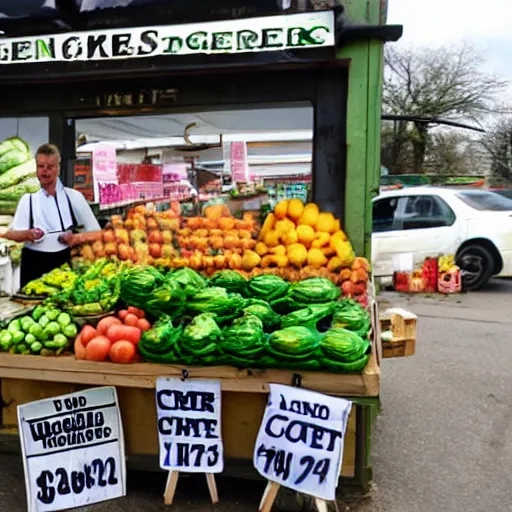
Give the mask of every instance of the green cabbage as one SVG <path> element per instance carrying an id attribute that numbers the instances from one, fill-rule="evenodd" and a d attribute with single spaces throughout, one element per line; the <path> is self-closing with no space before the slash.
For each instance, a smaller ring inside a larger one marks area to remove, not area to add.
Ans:
<path id="1" fill-rule="evenodd" d="M 348 330 L 353 331 L 363 338 L 367 338 L 371 328 L 371 322 L 369 314 L 359 303 L 351 299 L 345 299 L 335 304 L 337 305 L 334 314 L 332 324 L 333 327 L 340 327 Z"/>
<path id="2" fill-rule="evenodd" d="M 4 189 L 15 185 L 28 179 L 36 176 L 37 167 L 35 159 L 31 159 L 26 162 L 10 169 L 5 173 L 0 175 L 0 189 Z"/>
<path id="3" fill-rule="evenodd" d="M 13 149 L 9 151 L 0 156 L 0 175 L 11 169 L 26 162 L 31 159 L 30 153 L 21 151 L 18 149 Z"/>
<path id="4" fill-rule="evenodd" d="M 221 350 L 232 356 L 244 358 L 253 356 L 261 352 L 265 347 L 264 341 L 263 322 L 257 317 L 250 314 L 245 314 L 244 316 L 235 320 L 232 325 L 223 330 L 223 335 L 219 343 Z"/>
<path id="5" fill-rule="evenodd" d="M 186 297 L 192 296 L 206 287 L 207 283 L 197 272 L 192 269 L 186 267 L 177 270 L 168 275 L 167 282 L 176 283 L 180 285 Z"/>
<path id="6" fill-rule="evenodd" d="M 153 267 L 149 266 L 143 267 L 134 267 L 124 272 L 120 281 L 120 292 L 122 300 L 127 304 L 144 310 L 149 299 L 151 299 L 154 291 L 166 284 L 164 277 L 160 272 Z"/>
<path id="7" fill-rule="evenodd" d="M 246 289 L 246 296 L 249 298 L 255 298 L 270 301 L 283 297 L 287 292 L 290 284 L 278 276 L 272 275 L 260 275 L 250 279 L 247 284 Z"/>
<path id="8" fill-rule="evenodd" d="M 222 332 L 215 320 L 215 315 L 210 313 L 205 313 L 195 317 L 189 325 L 184 329 L 181 339 L 180 347 L 185 355 L 192 356 L 195 360 L 195 364 L 200 364 L 200 360 L 209 357 L 205 362 L 209 363 L 215 360 L 214 356 L 216 353 L 218 358 L 218 343 L 221 337 Z"/>
<path id="9" fill-rule="evenodd" d="M 216 287 L 213 287 L 202 290 L 186 301 L 186 307 L 188 312 L 192 315 L 204 313 L 211 313 L 216 315 L 217 321 L 222 322 L 236 318 L 240 313 L 246 302 L 241 295 L 234 293 L 228 293 L 225 288 Z"/>
<path id="10" fill-rule="evenodd" d="M 294 326 L 305 326 L 314 329 L 318 329 L 318 324 L 332 315 L 335 308 L 335 302 L 331 302 L 326 304 L 313 304 L 305 308 L 303 308 L 288 314 L 281 319 L 281 327 L 284 328 Z"/>
<path id="11" fill-rule="evenodd" d="M 227 291 L 235 293 L 243 293 L 247 282 L 246 278 L 238 272 L 231 270 L 223 270 L 216 273 L 210 280 L 210 286 L 217 287 L 221 287 L 226 289 Z"/>
<path id="12" fill-rule="evenodd" d="M 265 301 L 258 299 L 249 299 L 246 305 L 243 310 L 246 314 L 247 313 L 251 314 L 257 317 L 262 321 L 265 332 L 271 332 L 279 327 L 281 321 L 281 317 L 273 311 L 269 304 Z"/>
<path id="13" fill-rule="evenodd" d="M 39 181 L 35 176 L 15 185 L 8 187 L 4 189 L 0 189 L 0 201 L 19 201 L 23 195 L 37 192 L 41 188 Z"/>
<path id="14" fill-rule="evenodd" d="M 20 151 L 24 153 L 29 153 L 30 149 L 28 143 L 22 139 L 18 137 L 12 137 L 7 139 L 6 139 L 0 143 L 0 156 L 2 156 L 8 152 L 12 150 L 16 150 Z"/>

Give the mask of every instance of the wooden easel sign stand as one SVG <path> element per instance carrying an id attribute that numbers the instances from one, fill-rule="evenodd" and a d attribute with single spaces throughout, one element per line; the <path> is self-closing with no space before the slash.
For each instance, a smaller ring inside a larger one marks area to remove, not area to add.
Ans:
<path id="1" fill-rule="evenodd" d="M 269 399 L 257 439 L 254 455 L 254 465 L 260 474 L 269 481 L 266 488 L 259 507 L 260 512 L 270 512 L 277 496 L 280 487 L 282 486 L 313 497 L 318 512 L 328 512 L 327 501 L 334 501 L 343 457 L 344 439 L 352 404 L 350 401 L 293 387 L 271 384 Z"/>
<path id="2" fill-rule="evenodd" d="M 184 373 L 183 379 L 157 378 L 156 393 L 160 455 L 160 467 L 169 472 L 164 495 L 164 505 L 172 505 L 174 498 L 180 472 L 191 473 L 204 473 L 213 505 L 219 501 L 216 483 L 214 474 L 223 472 L 224 465 L 221 432 L 221 387 L 219 381 L 193 381 L 188 379 L 188 373 Z"/>

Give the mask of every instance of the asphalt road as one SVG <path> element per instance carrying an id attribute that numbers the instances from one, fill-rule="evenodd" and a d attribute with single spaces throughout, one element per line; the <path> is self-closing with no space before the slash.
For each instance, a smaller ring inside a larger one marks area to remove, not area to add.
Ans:
<path id="1" fill-rule="evenodd" d="M 512 379 L 512 315 L 510 311 L 511 281 L 493 281 L 484 291 L 444 298 L 384 296 L 384 300 L 403 306 L 419 315 L 417 354 L 410 358 L 383 361 L 382 411 L 375 425 L 373 455 L 374 481 L 370 495 L 362 497 L 356 496 L 341 505 L 340 510 L 359 512 L 512 512 L 511 487 L 512 461 L 512 399 L 509 392 Z M 159 512 L 170 509 L 162 504 L 161 493 L 165 483 L 162 475 L 131 473 L 128 480 L 129 495 L 124 499 L 80 509 L 89 512 Z M 2 455 L 0 461 L 0 511 L 25 512 L 25 494 L 21 462 L 18 456 Z M 259 483 L 219 478 L 219 493 L 223 500 L 216 510 L 226 512 L 256 511 L 264 487 Z M 203 477 L 191 477 L 179 482 L 174 511 L 212 511 Z M 298 510 L 295 502 L 287 497 L 276 510 Z"/>

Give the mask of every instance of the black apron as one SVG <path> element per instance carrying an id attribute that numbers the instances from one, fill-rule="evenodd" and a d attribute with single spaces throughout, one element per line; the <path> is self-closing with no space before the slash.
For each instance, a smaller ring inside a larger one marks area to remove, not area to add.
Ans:
<path id="1" fill-rule="evenodd" d="M 71 257 L 71 249 L 67 248 L 61 251 L 53 252 L 48 252 L 36 251 L 25 247 L 22 249 L 21 264 L 20 288 L 22 288 L 29 282 L 38 278 L 56 268 L 70 261 Z M 54 196 L 62 230 L 63 233 L 78 227 L 77 220 L 69 197 L 65 191 L 73 226 L 66 229 L 64 225 L 57 199 L 57 195 Z M 30 195 L 29 218 L 29 229 L 34 229 L 34 220 L 32 202 L 32 194 Z"/>

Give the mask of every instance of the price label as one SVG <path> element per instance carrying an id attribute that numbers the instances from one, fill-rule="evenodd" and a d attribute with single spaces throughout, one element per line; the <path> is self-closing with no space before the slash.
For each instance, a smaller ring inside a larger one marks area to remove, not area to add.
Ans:
<path id="1" fill-rule="evenodd" d="M 348 419 L 352 405 L 349 401 L 293 387 L 271 384 L 269 399 L 255 446 L 254 464 L 259 473 L 266 479 L 302 493 L 326 500 L 334 500 L 342 463 L 344 440 Z"/>
<path id="2" fill-rule="evenodd" d="M 219 473 L 223 471 L 223 445 L 221 435 L 221 390 L 219 381 L 187 381 L 183 382 L 179 379 L 159 378 L 157 382 L 156 398 L 158 417 L 158 427 L 160 450 L 160 468 L 171 471 L 202 473 Z"/>
<path id="3" fill-rule="evenodd" d="M 29 512 L 55 511 L 83 506 L 124 496 L 126 492 L 126 475 L 122 426 L 115 387 L 103 387 L 63 396 L 29 403 L 18 407 L 18 416 L 25 474 Z"/>

